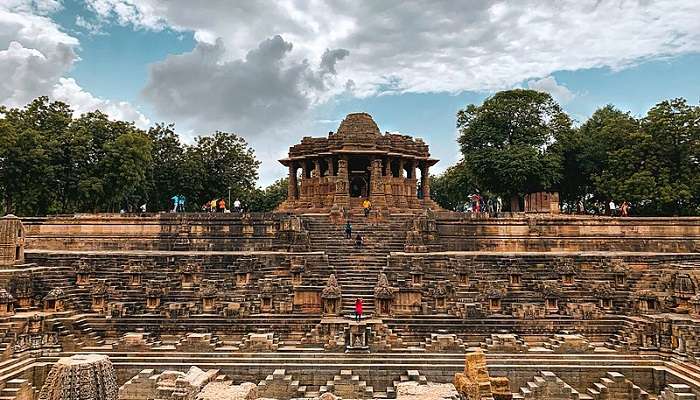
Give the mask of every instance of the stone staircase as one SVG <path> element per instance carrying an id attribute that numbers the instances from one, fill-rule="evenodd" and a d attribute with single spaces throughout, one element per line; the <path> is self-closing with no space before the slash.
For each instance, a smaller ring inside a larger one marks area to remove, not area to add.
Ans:
<path id="1" fill-rule="evenodd" d="M 593 386 L 587 389 L 587 394 L 594 400 L 622 399 L 637 400 L 649 400 L 649 394 L 627 379 L 620 372 L 608 372 L 605 377 L 601 378 L 599 382 L 593 384 Z"/>
<path id="2" fill-rule="evenodd" d="M 349 218 L 352 225 L 352 239 L 345 239 L 344 224 L 333 224 L 327 214 L 307 214 L 303 216 L 310 238 L 312 251 L 325 252 L 328 256 L 328 263 L 334 267 L 337 280 L 342 290 L 342 311 L 344 315 L 354 315 L 354 306 L 356 298 L 362 298 L 364 314 L 370 316 L 374 314 L 375 307 L 373 290 L 379 275 L 386 266 L 388 254 L 395 251 L 403 251 L 407 226 L 411 218 L 411 214 L 395 214 L 389 215 L 387 220 L 380 223 L 376 223 L 365 217 L 361 210 L 352 212 Z M 356 234 L 363 235 L 363 246 L 359 249 L 354 247 Z"/>
<path id="3" fill-rule="evenodd" d="M 548 371 L 540 371 L 525 387 L 521 387 L 519 393 L 513 393 L 513 399 L 527 399 L 550 400 L 568 400 L 591 399 L 587 396 L 582 396 L 573 388 L 552 372 Z"/>

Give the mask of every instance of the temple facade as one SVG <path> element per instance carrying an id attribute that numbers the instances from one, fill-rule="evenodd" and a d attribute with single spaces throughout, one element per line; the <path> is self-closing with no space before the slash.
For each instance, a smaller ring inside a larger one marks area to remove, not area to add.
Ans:
<path id="1" fill-rule="evenodd" d="M 369 198 L 374 209 L 396 209 L 401 210 L 439 208 L 430 198 L 430 187 L 429 168 L 439 161 L 430 157 L 428 145 L 421 140 L 404 135 L 387 133 L 382 134 L 372 117 L 366 113 L 354 113 L 346 116 L 336 132 L 330 132 L 327 137 L 304 137 L 300 143 L 290 148 L 288 157 L 279 161 L 289 169 L 288 199 L 280 206 L 280 210 L 348 208 L 360 208 L 363 200 Z"/>

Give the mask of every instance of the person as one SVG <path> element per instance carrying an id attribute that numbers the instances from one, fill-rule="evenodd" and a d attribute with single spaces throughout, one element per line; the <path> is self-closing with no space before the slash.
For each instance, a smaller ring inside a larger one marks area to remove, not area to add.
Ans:
<path id="1" fill-rule="evenodd" d="M 209 212 L 210 210 L 210 202 L 208 201 L 202 205 L 201 210 L 203 212 Z"/>
<path id="2" fill-rule="evenodd" d="M 186 200 L 185 196 L 181 195 L 179 195 L 178 198 L 178 202 L 177 207 L 179 212 L 184 212 L 185 210 L 185 204 Z"/>
<path id="3" fill-rule="evenodd" d="M 346 239 L 351 239 L 352 237 L 352 226 L 350 222 L 351 221 L 347 221 L 345 227 L 345 233 Z"/>
<path id="4" fill-rule="evenodd" d="M 147 209 L 147 204 L 145 203 L 141 205 L 140 208 L 141 213 L 146 213 Z"/>
<path id="5" fill-rule="evenodd" d="M 357 248 L 361 248 L 363 244 L 363 240 L 362 236 L 358 233 L 355 239 L 355 247 Z"/>
<path id="6" fill-rule="evenodd" d="M 224 199 L 222 198 L 221 198 L 218 203 L 218 212 L 224 213 L 222 212 L 224 212 L 226 208 L 226 204 Z"/>
<path id="7" fill-rule="evenodd" d="M 215 212 L 216 210 L 216 199 L 212 199 L 209 206 L 210 212 Z"/>
<path id="8" fill-rule="evenodd" d="M 178 195 L 174 195 L 171 199 L 173 205 L 172 212 L 177 212 L 177 210 L 179 202 L 179 197 Z"/>
<path id="9" fill-rule="evenodd" d="M 625 199 L 622 204 L 620 208 L 622 218 L 623 217 L 627 217 L 628 215 L 630 206 L 629 204 Z"/>
<path id="10" fill-rule="evenodd" d="M 356 298 L 355 303 L 355 313 L 356 321 L 359 322 L 361 321 L 363 310 L 363 300 L 360 298 Z"/>
<path id="11" fill-rule="evenodd" d="M 362 204 L 365 216 L 366 217 L 368 217 L 372 206 L 371 202 L 369 199 L 365 199 Z"/>
<path id="12" fill-rule="evenodd" d="M 503 205 L 501 197 L 499 197 L 501 196 L 497 197 L 496 208 L 496 212 L 500 214 L 502 210 L 502 205 Z"/>
<path id="13" fill-rule="evenodd" d="M 615 203 L 611 200 L 609 203 L 609 208 L 611 217 L 616 215 L 616 207 Z"/>
<path id="14" fill-rule="evenodd" d="M 234 211 L 236 212 L 240 212 L 241 210 L 241 203 L 239 199 L 236 199 L 233 204 Z"/>

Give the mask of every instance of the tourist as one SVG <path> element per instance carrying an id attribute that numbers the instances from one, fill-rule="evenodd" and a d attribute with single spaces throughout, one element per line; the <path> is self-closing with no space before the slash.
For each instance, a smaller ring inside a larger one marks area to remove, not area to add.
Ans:
<path id="1" fill-rule="evenodd" d="M 145 203 L 141 205 L 140 208 L 141 213 L 146 213 L 147 209 L 147 204 Z"/>
<path id="2" fill-rule="evenodd" d="M 178 212 L 183 212 L 185 211 L 185 207 L 186 197 L 183 195 L 179 195 L 178 198 L 177 209 L 178 207 Z"/>
<path id="3" fill-rule="evenodd" d="M 236 212 L 240 212 L 241 210 L 241 204 L 240 200 L 236 199 L 233 204 L 234 211 Z"/>
<path id="4" fill-rule="evenodd" d="M 500 196 L 498 198 L 497 196 L 496 207 L 496 213 L 501 213 L 502 209 L 502 200 Z"/>
<path id="5" fill-rule="evenodd" d="M 177 212 L 177 210 L 179 203 L 179 196 L 177 195 L 173 195 L 175 196 L 171 197 L 172 207 L 173 207 L 171 212 Z"/>
<path id="6" fill-rule="evenodd" d="M 609 206 L 610 216 L 615 216 L 616 214 L 616 207 L 615 203 L 611 200 L 608 206 Z"/>
<path id="7" fill-rule="evenodd" d="M 372 206 L 371 202 L 369 199 L 365 199 L 362 204 L 363 209 L 364 211 L 365 217 L 368 217 Z"/>
<path id="8" fill-rule="evenodd" d="M 210 212 L 215 212 L 216 210 L 216 199 L 214 199 L 210 201 L 210 208 L 209 206 Z"/>
<path id="9" fill-rule="evenodd" d="M 363 240 L 362 236 L 358 233 L 355 240 L 355 248 L 362 248 L 363 244 Z"/>
<path id="10" fill-rule="evenodd" d="M 356 298 L 355 305 L 355 311 L 356 321 L 359 322 L 361 321 L 363 310 L 363 300 L 360 298 Z"/>
<path id="11" fill-rule="evenodd" d="M 350 222 L 351 221 L 347 221 L 345 227 L 345 233 L 346 239 L 351 239 L 352 237 L 352 226 Z"/>
<path id="12" fill-rule="evenodd" d="M 222 212 L 224 212 L 226 208 L 226 204 L 224 199 L 222 198 L 221 198 L 218 203 L 218 212 L 224 213 Z"/>
<path id="13" fill-rule="evenodd" d="M 629 211 L 630 205 L 625 199 L 622 204 L 620 208 L 620 212 L 622 217 L 626 217 L 629 215 Z"/>

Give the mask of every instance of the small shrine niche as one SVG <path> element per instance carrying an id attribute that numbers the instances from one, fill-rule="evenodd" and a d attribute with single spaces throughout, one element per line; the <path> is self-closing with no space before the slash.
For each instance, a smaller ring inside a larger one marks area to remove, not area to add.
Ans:
<path id="1" fill-rule="evenodd" d="M 24 263 L 25 230 L 21 221 L 18 217 L 10 214 L 0 218 L 0 265 L 16 265 Z"/>
<path id="2" fill-rule="evenodd" d="M 4 288 L 0 288 L 0 317 L 10 316 L 15 314 L 14 305 L 15 298 Z"/>
<path id="3" fill-rule="evenodd" d="M 486 307 L 490 313 L 501 313 L 503 310 L 502 303 L 502 299 L 506 293 L 505 286 L 503 282 L 490 282 L 487 287 L 482 287 L 482 291 L 481 300 L 486 302 Z"/>
<path id="4" fill-rule="evenodd" d="M 610 298 L 602 298 L 600 301 L 601 308 L 606 309 L 604 310 L 609 310 L 613 308 L 613 300 Z"/>
<path id="5" fill-rule="evenodd" d="M 545 301 L 545 306 L 548 312 L 557 312 L 559 307 L 558 300 L 557 298 L 546 298 Z"/>
<path id="6" fill-rule="evenodd" d="M 10 290 L 16 299 L 19 307 L 24 308 L 34 307 L 34 293 L 35 295 L 33 277 L 30 272 L 21 272 L 13 277 L 10 282 Z"/>
<path id="7" fill-rule="evenodd" d="M 561 297 L 561 293 L 558 287 L 559 282 L 553 281 L 546 281 L 539 284 L 539 289 L 544 299 L 545 310 L 549 313 L 559 313 L 559 298 Z"/>
<path id="8" fill-rule="evenodd" d="M 195 286 L 199 281 L 198 276 L 198 269 L 196 265 L 192 264 L 186 264 L 180 268 L 181 288 L 191 288 Z"/>
<path id="9" fill-rule="evenodd" d="M 302 285 L 303 281 L 302 276 L 305 270 L 306 264 L 306 260 L 301 257 L 293 257 L 290 261 L 290 272 L 292 276 L 292 286 L 298 286 Z"/>
<path id="10" fill-rule="evenodd" d="M 519 269 L 515 268 L 509 270 L 509 286 L 516 288 L 521 286 L 522 284 L 522 274 Z"/>
<path id="11" fill-rule="evenodd" d="M 49 312 L 59 312 L 64 310 L 64 304 L 65 294 L 63 290 L 59 288 L 53 288 L 43 299 L 43 307 L 44 311 Z"/>
<path id="12" fill-rule="evenodd" d="M 423 283 L 423 258 L 415 257 L 410 260 L 410 265 L 411 285 L 414 286 L 421 286 Z"/>
<path id="13" fill-rule="evenodd" d="M 150 310 L 154 310 L 160 308 L 161 304 L 161 298 L 165 292 L 157 283 L 153 282 L 149 284 L 146 290 L 146 308 Z"/>
<path id="14" fill-rule="evenodd" d="M 378 281 L 375 287 L 374 292 L 376 311 L 379 316 L 388 316 L 392 314 L 392 305 L 396 289 L 390 286 L 386 274 L 382 273 L 378 276 Z"/>
<path id="15" fill-rule="evenodd" d="M 461 263 L 455 258 L 448 258 L 448 264 L 449 270 L 454 271 L 456 275 L 457 281 L 457 285 L 464 287 L 469 286 L 470 269 L 472 272 L 475 266 L 471 264 L 465 265 Z"/>
<path id="16" fill-rule="evenodd" d="M 659 310 L 660 306 L 659 301 L 656 295 L 652 292 L 648 290 L 644 290 L 639 292 L 636 296 L 637 300 L 637 310 L 642 313 L 647 312 L 655 312 Z"/>
<path id="17" fill-rule="evenodd" d="M 615 291 L 609 282 L 601 282 L 593 287 L 593 291 L 599 299 L 599 305 L 601 309 L 607 310 L 611 310 L 613 307 L 613 299 Z"/>
<path id="18" fill-rule="evenodd" d="M 461 270 L 457 272 L 458 284 L 461 286 L 469 286 L 469 275 L 466 271 L 462 270 Z"/>
<path id="19" fill-rule="evenodd" d="M 683 309 L 687 309 L 690 307 L 689 300 L 695 296 L 696 289 L 693 280 L 688 273 L 676 273 L 674 281 L 674 296 L 678 304 L 679 308 Z"/>
<path id="20" fill-rule="evenodd" d="M 499 297 L 493 297 L 489 298 L 489 311 L 497 313 L 502 311 L 502 305 L 501 298 Z"/>
<path id="21" fill-rule="evenodd" d="M 216 310 L 216 301 L 217 291 L 216 282 L 209 280 L 205 280 L 202 285 L 200 289 L 200 295 L 202 303 L 202 308 L 203 312 L 211 312 Z"/>
<path id="22" fill-rule="evenodd" d="M 105 299 L 107 295 L 107 285 L 105 279 L 98 279 L 91 291 L 92 303 L 91 307 L 92 311 L 98 312 L 102 312 L 106 310 L 106 303 Z"/>
<path id="23" fill-rule="evenodd" d="M 435 305 L 436 311 L 444 312 L 446 310 L 447 306 L 448 289 L 446 283 L 443 282 L 437 285 L 432 294 L 435 300 Z"/>
<path id="24" fill-rule="evenodd" d="M 93 270 L 93 267 L 84 260 L 80 260 L 76 272 L 76 284 L 79 286 L 85 286 L 90 285 L 90 281 Z"/>
<path id="25" fill-rule="evenodd" d="M 251 274 L 254 268 L 255 259 L 250 258 L 245 258 L 240 260 L 239 266 L 235 270 L 236 287 L 245 287 L 251 283 Z"/>
<path id="26" fill-rule="evenodd" d="M 614 282 L 616 286 L 621 286 L 625 285 L 626 281 L 626 277 L 628 273 L 628 268 L 626 264 L 620 259 L 612 259 L 608 264 L 607 268 L 610 273 L 612 273 Z"/>
<path id="27" fill-rule="evenodd" d="M 331 316 L 340 315 L 341 310 L 342 298 L 341 289 L 338 284 L 334 274 L 331 274 L 328 279 L 327 283 L 321 294 L 322 310 L 323 315 Z"/>
<path id="28" fill-rule="evenodd" d="M 132 287 L 139 287 L 142 285 L 143 267 L 135 263 L 130 265 L 126 265 L 124 269 L 127 274 L 128 278 L 128 285 Z"/>
<path id="29" fill-rule="evenodd" d="M 274 311 L 273 303 L 273 293 L 274 293 L 272 281 L 267 279 L 262 282 L 260 290 L 260 300 L 261 298 L 260 311 L 263 313 L 269 313 Z"/>
<path id="30" fill-rule="evenodd" d="M 566 286 L 570 286 L 574 285 L 575 281 L 576 271 L 576 267 L 572 259 L 567 258 L 559 259 L 555 268 L 560 278 L 562 285 Z"/>

